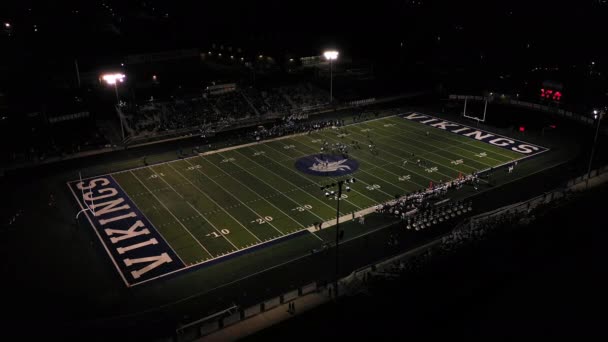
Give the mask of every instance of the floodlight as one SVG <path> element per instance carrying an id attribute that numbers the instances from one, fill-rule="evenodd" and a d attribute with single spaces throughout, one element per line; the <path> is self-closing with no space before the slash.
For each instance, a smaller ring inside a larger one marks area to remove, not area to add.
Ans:
<path id="1" fill-rule="evenodd" d="M 120 73 L 116 73 L 112 74 L 103 74 L 101 78 L 109 85 L 114 85 L 118 82 L 123 82 L 125 77 L 125 75 Z"/>
<path id="2" fill-rule="evenodd" d="M 328 60 L 335 60 L 338 58 L 339 52 L 334 50 L 324 51 L 324 57 Z"/>

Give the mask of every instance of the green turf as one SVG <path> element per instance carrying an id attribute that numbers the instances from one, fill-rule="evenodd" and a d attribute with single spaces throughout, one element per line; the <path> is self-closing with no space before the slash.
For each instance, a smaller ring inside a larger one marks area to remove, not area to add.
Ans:
<path id="1" fill-rule="evenodd" d="M 281 139 L 142 168 L 127 170 L 112 175 L 167 241 L 186 265 L 193 265 L 278 238 L 335 218 L 335 199 L 326 199 L 319 187 L 328 184 L 336 179 L 305 174 L 294 168 L 295 160 L 304 156 L 319 153 L 323 142 L 360 143 L 361 149 L 350 149 L 350 157 L 359 161 L 360 167 L 354 174 L 358 181 L 351 186 L 352 190 L 341 203 L 341 214 L 349 214 L 394 199 L 396 195 L 401 195 L 428 187 L 430 183 L 445 181 L 524 157 L 524 155 L 397 117 L 389 117 L 351 125 L 338 129 L 328 129 L 310 134 L 292 136 Z M 380 153 L 373 155 L 367 146 L 372 141 Z M 425 168 L 416 165 L 417 158 L 428 162 Z M 316 232 L 312 235 L 322 244 L 325 239 Z"/>

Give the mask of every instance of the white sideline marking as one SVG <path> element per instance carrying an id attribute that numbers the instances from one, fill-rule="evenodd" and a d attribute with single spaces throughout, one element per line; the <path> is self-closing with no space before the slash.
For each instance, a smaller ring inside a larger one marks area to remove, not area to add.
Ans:
<path id="1" fill-rule="evenodd" d="M 184 176 L 175 168 L 171 165 L 169 163 L 169 165 L 173 170 L 179 174 L 185 179 L 194 187 L 217 206 L 221 209 L 242 227 L 250 233 L 256 240 L 261 241 L 257 236 L 250 231 L 236 219 L 214 200 L 201 190 L 188 179 Z"/>
<path id="2" fill-rule="evenodd" d="M 150 193 L 173 217 L 189 234 L 205 251 L 209 256 L 213 256 L 212 255 L 202 244 L 181 222 L 165 205 L 154 193 L 150 192 Z M 148 187 L 136 176 L 134 172 L 131 171 L 131 174 L 149 191 L 150 191 Z M 152 172 L 156 173 L 150 168 Z M 164 177 L 158 177 L 162 179 Z"/>

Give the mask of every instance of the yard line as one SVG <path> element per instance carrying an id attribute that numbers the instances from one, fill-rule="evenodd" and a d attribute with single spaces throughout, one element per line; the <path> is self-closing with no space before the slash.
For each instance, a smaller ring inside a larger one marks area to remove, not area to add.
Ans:
<path id="1" fill-rule="evenodd" d="M 202 194 L 210 200 L 223 211 L 242 227 L 246 230 L 255 238 L 260 242 L 263 241 L 260 239 L 248 229 L 238 220 L 214 200 L 204 192 L 200 188 L 187 178 L 180 172 L 176 168 L 169 164 L 169 168 L 170 167 L 177 173 L 185 179 L 195 188 Z M 195 169 L 200 173 L 207 178 L 207 176 L 200 171 L 200 169 Z M 188 161 L 184 159 L 190 166 L 194 165 Z M 220 186 L 227 193 L 232 196 L 227 190 Z M 211 180 L 216 184 L 216 181 Z M 251 211 L 256 214 L 255 211 Z"/>
<path id="2" fill-rule="evenodd" d="M 394 162 L 387 161 L 387 160 L 378 156 L 376 157 L 386 162 L 387 163 L 383 165 L 394 165 L 406 171 L 417 175 L 421 177 L 429 180 L 433 182 L 435 182 L 435 180 L 431 178 L 430 177 L 404 167 L 403 166 L 398 164 L 403 158 L 394 154 L 387 152 L 387 153 L 391 154 L 396 157 L 398 161 Z M 382 168 L 383 171 L 390 173 L 398 177 L 402 176 L 391 171 Z M 423 188 L 426 188 L 426 186 L 417 183 L 411 180 L 409 181 Z M 451 178 L 450 177 L 440 172 L 436 173 L 441 174 L 449 178 Z M 329 137 L 329 139 L 337 140 L 337 139 Z M 376 178 L 381 179 L 383 179 L 376 176 L 375 175 Z M 327 137 L 324 135 L 322 135 L 322 137 Z M 369 169 L 367 173 L 370 174 Z M 387 180 L 383 181 L 387 182 Z"/>
<path id="3" fill-rule="evenodd" d="M 157 232 L 160 236 L 171 249 L 174 253 L 179 259 L 182 263 L 183 265 L 187 265 L 186 264 L 175 250 L 161 233 L 154 225 L 151 221 L 152 220 L 146 218 L 149 223 Z M 123 192 L 131 201 L 138 211 L 139 210 L 143 215 L 143 211 L 139 209 L 138 205 L 134 202 L 120 184 L 114 177 L 110 175 L 110 176 L 115 182 L 122 190 Z M 153 207 L 156 209 L 154 206 Z"/>
<path id="4" fill-rule="evenodd" d="M 452 146 L 442 147 L 444 148 L 425 142 L 421 141 L 417 141 L 418 143 L 429 146 L 435 149 L 435 151 L 445 151 Z M 395 139 L 389 134 L 387 135 L 382 135 L 381 139 L 383 138 L 392 140 L 399 143 L 400 145 L 407 146 L 413 146 L 412 144 L 399 140 Z M 455 155 L 468 160 L 477 162 L 486 166 L 490 167 L 492 166 L 466 156 L 453 152 L 449 152 Z M 440 158 L 447 160 L 451 163 L 453 161 L 446 157 L 432 151 L 428 151 L 429 154 L 433 154 Z M 479 170 L 477 168 L 470 166 L 466 164 L 462 164 L 463 166 L 475 171 Z M 440 164 L 457 172 L 463 172 L 449 166 L 445 164 Z M 382 128 L 378 128 L 376 129 L 382 131 Z M 403 138 L 409 140 L 413 140 L 410 138 Z M 393 153 L 387 152 L 391 155 Z"/>
<path id="5" fill-rule="evenodd" d="M 461 154 L 456 152 L 448 151 L 448 149 L 453 148 L 460 148 L 457 146 L 465 143 L 461 142 L 457 142 L 456 145 L 450 145 L 446 142 L 437 140 L 436 143 L 446 146 L 441 148 L 441 146 L 432 144 L 427 141 L 420 141 L 420 143 L 436 148 L 437 151 L 445 151 L 455 155 L 475 162 L 492 168 L 492 165 L 484 163 L 485 162 Z M 383 137 L 396 141 L 400 141 L 393 138 L 394 135 L 388 134 Z M 440 155 L 436 153 L 432 153 L 442 158 L 450 160 L 449 158 Z M 499 163 L 502 161 L 490 157 L 486 157 Z M 420 133 L 413 132 L 411 133 L 419 135 L 422 137 L 425 137 Z M 475 153 L 472 151 L 462 149 L 468 153 Z M 403 129 L 405 131 L 411 132 L 411 130 Z M 408 138 L 404 138 L 408 140 L 413 140 L 412 138 Z M 382 128 L 378 127 L 378 130 L 382 131 Z M 462 165 L 472 168 L 465 164 Z M 471 146 L 470 144 L 466 146 Z"/>
<path id="6" fill-rule="evenodd" d="M 375 178 L 379 179 L 383 182 L 387 183 L 392 184 L 392 183 L 379 177 L 372 174 L 360 168 L 358 172 L 363 172 Z M 378 189 L 378 191 L 383 193 L 391 198 L 394 198 L 394 195 L 391 195 L 381 189 Z M 314 148 L 307 144 L 303 142 L 302 141 L 302 145 L 304 145 L 310 148 Z M 370 185 L 370 184 L 362 180 L 361 179 L 361 183 L 365 184 Z M 402 190 L 400 187 L 396 186 L 395 187 L 397 188 L 401 190 Z"/>
<path id="7" fill-rule="evenodd" d="M 432 161 L 433 163 L 446 168 L 451 169 L 457 172 L 461 173 L 462 172 L 458 170 L 441 163 Z M 397 142 L 401 145 L 407 146 L 411 146 L 410 144 L 406 144 L 398 140 L 392 139 L 393 140 Z M 402 158 L 397 155 L 386 150 L 382 151 L 385 152 L 398 158 Z M 443 175 L 449 179 L 451 179 L 451 177 L 443 173 L 438 171 L 437 173 Z M 449 159 L 436 154 L 438 156 L 451 162 Z M 386 161 L 388 161 L 380 157 L 377 158 L 381 159 Z M 473 168 L 472 167 L 473 170 L 477 171 L 477 169 Z M 473 160 L 465 157 L 462 158 Z M 433 153 L 428 151 L 427 151 L 427 153 Z M 470 166 L 467 167 L 471 168 Z"/>
<path id="8" fill-rule="evenodd" d="M 448 144 L 448 143 L 442 140 L 449 140 L 454 142 L 448 147 L 440 149 L 446 151 L 450 148 L 456 148 L 469 153 L 475 153 L 475 151 L 465 149 L 461 146 L 465 145 L 484 151 L 502 156 L 511 159 L 513 159 L 490 149 L 483 148 L 484 144 L 474 144 L 477 140 L 472 140 L 463 136 L 458 136 L 467 139 L 465 140 L 451 139 L 449 135 L 454 133 L 448 131 L 444 131 L 449 134 L 443 135 L 434 130 L 428 130 L 428 132 L 434 136 L 437 143 Z M 423 137 L 422 128 L 416 128 L 404 119 L 397 128 Z M 503 161 L 488 156 L 487 159 L 491 159 L 499 163 Z M 480 161 L 478 162 L 487 166 L 491 166 Z M 461 154 L 454 152 L 449 152 L 461 156 Z M 430 126 L 424 126 L 436 129 L 438 128 Z M 390 133 L 390 137 L 397 136 Z M 471 158 L 465 157 L 471 160 L 476 160 Z M 433 146 L 432 144 L 427 143 L 425 144 Z M 419 133 L 415 131 L 421 131 Z"/>
<path id="9" fill-rule="evenodd" d="M 436 181 L 423 174 L 420 174 L 413 170 L 408 169 L 398 164 L 402 161 L 403 157 L 401 157 L 397 156 L 398 161 L 392 162 L 391 162 L 379 157 L 378 158 L 383 160 L 387 163 L 382 165 L 384 166 L 389 165 L 394 165 L 406 171 L 417 175 L 423 178 L 427 179 L 431 181 Z M 426 188 L 426 186 L 417 183 L 411 180 L 409 180 L 410 182 L 415 184 L 423 188 Z M 372 170 L 377 168 L 381 168 L 380 166 L 376 166 L 372 168 L 367 170 L 368 172 Z M 401 176 L 382 168 L 382 170 L 383 170 L 397 176 Z M 326 137 L 325 135 L 321 135 L 322 137 Z M 332 139 L 336 140 L 338 139 L 333 138 L 329 138 Z M 447 178 L 447 175 L 443 175 L 446 176 Z"/>
<path id="10" fill-rule="evenodd" d="M 478 148 L 482 150 L 500 155 L 506 158 L 513 159 L 513 157 L 509 156 L 493 150 L 482 147 L 486 145 L 473 145 L 472 143 L 476 141 L 468 138 L 470 140 L 460 140 L 446 136 L 446 139 L 459 142 L 468 145 Z M 399 122 L 406 125 L 412 128 L 412 129 L 421 131 L 423 128 L 417 128 L 409 124 L 410 120 L 404 118 L 400 118 L 404 120 Z M 496 136 L 507 138 L 511 138 L 496 134 L 488 131 L 487 133 L 493 134 Z M 455 122 L 459 125 L 474 129 L 474 128 Z M 456 134 L 449 131 L 445 131 L 451 134 Z M 435 131 L 434 135 L 439 136 Z M 435 117 L 429 116 L 430 119 Z M 436 118 L 442 120 L 444 119 L 438 118 Z M 398 119 L 396 118 L 390 118 L 393 119 Z M 444 121 L 449 121 L 448 119 Z M 537 146 L 534 143 L 533 145 Z M 437 129 L 439 128 L 433 127 Z M 461 135 L 456 135 L 459 136 Z"/>
<path id="11" fill-rule="evenodd" d="M 302 192 L 315 199 L 316 201 L 324 204 L 333 210 L 334 208 L 317 198 L 311 194 L 304 190 L 302 190 Z M 278 177 L 293 185 L 294 187 L 298 188 L 296 185 L 280 175 L 276 173 L 270 169 L 267 168 L 268 171 L 274 174 Z M 245 157 L 246 158 L 259 165 L 256 161 L 250 158 L 243 153 L 242 153 L 237 150 L 235 150 L 235 152 L 239 153 Z M 272 188 L 276 191 L 280 193 L 280 191 L 264 181 L 252 174 L 250 174 L 258 179 L 259 179 Z M 287 198 L 298 206 L 302 206 L 302 205 L 294 200 L 290 197 L 288 196 L 284 196 L 287 197 Z M 315 212 L 310 211 L 313 215 L 317 217 L 323 222 L 325 221 L 323 218 L 314 213 Z M 267 156 L 265 157 L 269 159 L 273 161 L 273 159 Z"/>
<path id="12" fill-rule="evenodd" d="M 250 188 L 250 187 L 231 175 L 226 172 L 221 168 L 211 161 L 203 159 L 210 163 L 215 167 L 229 176 L 236 181 L 244 186 L 251 191 L 257 195 L 257 193 L 257 192 Z M 269 204 L 284 214 L 290 219 L 295 222 L 303 228 L 307 228 L 306 227 L 279 208 L 265 198 L 258 195 L 262 199 Z M 235 165 L 255 178 L 261 181 L 265 184 L 269 186 L 285 197 L 289 197 L 267 183 L 262 179 L 259 178 L 252 174 L 247 170 L 237 165 Z M 311 213 L 319 218 L 321 218 L 315 214 L 311 212 Z M 221 153 L 217 153 L 221 156 L 224 157 Z M 300 204 L 297 205 L 300 206 Z M 235 164 L 237 163 L 232 163 Z"/>
<path id="13" fill-rule="evenodd" d="M 197 214 L 210 224 L 216 231 L 219 234 L 226 239 L 226 241 L 230 243 L 236 250 L 239 250 L 239 248 L 235 245 L 223 234 L 220 231 L 216 226 L 205 217 L 188 201 L 185 202 L 193 209 L 193 210 L 197 212 Z"/>
<path id="14" fill-rule="evenodd" d="M 311 180 L 305 177 L 298 172 L 297 172 L 292 169 L 287 167 L 281 163 L 266 155 L 264 156 L 271 160 L 276 164 L 286 169 L 302 178 L 316 186 L 319 187 L 319 185 Z M 267 170 L 271 172 L 280 178 L 284 180 L 297 187 L 296 185 L 284 177 L 278 174 L 270 169 Z M 334 208 L 306 191 L 304 191 L 305 193 L 321 202 L 333 210 Z M 347 200 L 345 201 L 351 204 L 358 209 L 363 209 L 351 201 Z M 374 203 L 376 203 L 376 201 L 370 198 L 359 192 L 362 195 L 366 197 Z M 257 162 L 241 153 L 243 155 L 247 158 L 257 164 Z M 286 155 L 288 157 L 287 160 L 294 160 L 297 158 L 293 158 Z M 281 154 L 285 155 L 285 154 L 279 151 Z M 269 145 L 265 145 L 267 146 L 272 149 Z M 305 156 L 306 154 L 301 155 Z"/>
<path id="15" fill-rule="evenodd" d="M 441 158 L 452 161 L 447 157 L 443 156 L 435 152 L 443 151 L 447 152 L 456 156 L 487 166 L 491 167 L 492 166 L 483 162 L 461 154 L 456 152 L 448 151 L 449 149 L 454 148 L 460 148 L 456 145 L 464 145 L 464 142 L 458 142 L 454 145 L 443 147 L 434 145 L 428 142 L 420 141 L 421 144 L 428 145 L 434 148 L 431 150 L 425 150 L 427 151 L 421 155 L 433 154 Z M 396 139 L 394 137 L 400 136 L 401 138 L 404 134 L 390 134 L 380 133 L 380 139 L 388 139 L 399 142 L 408 146 L 418 147 L 414 144 Z M 470 166 L 466 164 L 461 164 L 465 167 L 475 170 L 477 170 L 477 168 Z M 379 127 L 371 126 L 377 131 L 382 131 L 383 129 Z M 473 151 L 461 149 L 469 153 L 474 153 Z M 362 134 L 354 131 L 354 135 L 355 134 L 363 135 Z M 500 163 L 500 161 L 493 158 L 487 158 L 492 159 Z M 408 140 L 412 140 L 414 139 L 408 138 L 404 138 Z M 409 131 L 408 129 L 404 129 L 404 131 Z M 398 129 L 402 128 L 396 127 Z M 446 143 L 442 142 L 444 144 Z"/>
<path id="16" fill-rule="evenodd" d="M 130 171 L 130 172 L 140 183 L 144 188 L 150 192 L 150 193 L 173 217 L 188 233 L 205 251 L 210 257 L 214 257 L 213 256 L 202 244 L 185 226 L 166 206 L 153 192 L 151 192 L 149 188 L 136 176 L 134 172 Z"/>
<path id="17" fill-rule="evenodd" d="M 373 202 L 374 203 L 378 203 L 377 201 L 367 196 L 362 192 L 352 189 L 353 192 L 356 192 L 367 198 Z M 266 145 L 270 148 L 281 154 L 286 155 L 284 156 L 290 157 L 281 151 L 269 145 Z M 297 174 L 301 177 L 305 179 L 310 182 L 313 182 L 295 171 L 291 170 L 293 169 L 288 169 L 291 171 Z M 352 204 L 356 207 L 360 209 L 362 209 L 362 208 L 352 202 L 348 200 L 345 201 L 348 202 Z M 311 155 L 310 154 L 310 153 L 302 153 L 301 156 Z M 334 177 L 327 177 L 334 180 L 334 182 L 338 180 Z M 295 160 L 300 157 L 291 157 L 292 160 Z M 363 181 L 360 182 L 368 185 L 370 184 Z M 283 164 L 278 164 L 286 168 Z M 271 160 L 273 158 L 267 157 Z"/>

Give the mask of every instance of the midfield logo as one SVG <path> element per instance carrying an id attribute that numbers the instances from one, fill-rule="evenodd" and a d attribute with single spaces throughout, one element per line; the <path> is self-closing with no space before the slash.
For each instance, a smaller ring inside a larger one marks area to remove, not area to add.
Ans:
<path id="1" fill-rule="evenodd" d="M 323 172 L 346 171 L 350 171 L 350 166 L 343 164 L 349 160 L 345 159 L 339 161 L 331 162 L 324 160 L 318 159 L 320 158 L 315 157 L 316 162 L 308 169 L 317 172 Z"/>
<path id="2" fill-rule="evenodd" d="M 295 166 L 298 170 L 311 175 L 327 176 L 334 177 L 349 174 L 357 170 L 360 164 L 354 159 L 345 158 L 341 155 L 332 155 L 318 154 L 301 158 L 296 161 Z"/>

